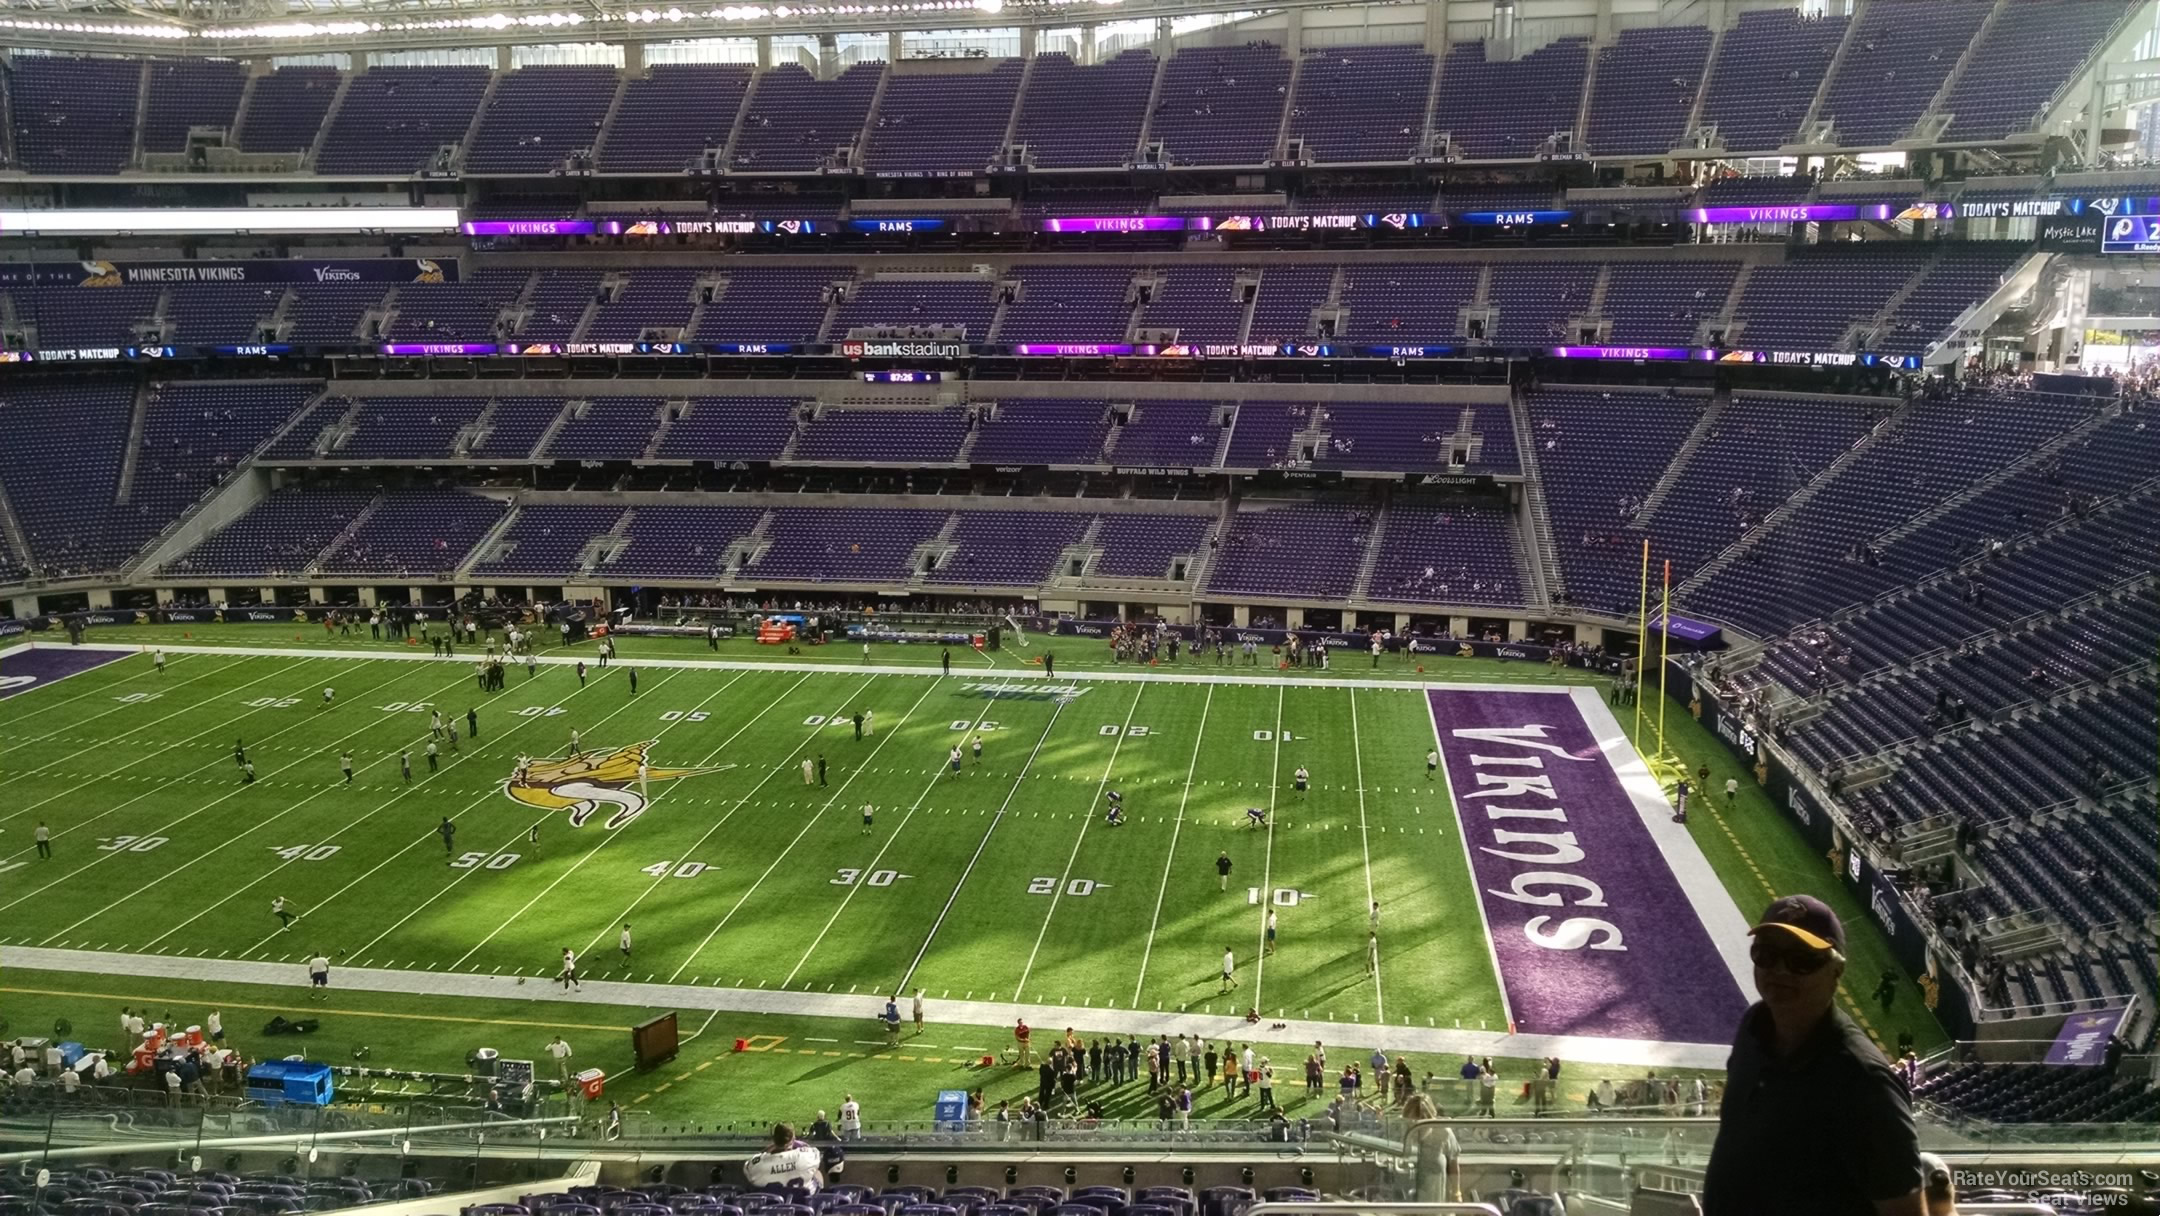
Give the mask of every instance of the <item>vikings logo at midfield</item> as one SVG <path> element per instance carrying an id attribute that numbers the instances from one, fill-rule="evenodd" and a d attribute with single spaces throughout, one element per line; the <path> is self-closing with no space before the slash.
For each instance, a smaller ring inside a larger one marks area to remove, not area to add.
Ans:
<path id="1" fill-rule="evenodd" d="M 649 803 L 640 788 L 643 783 L 702 775 L 733 767 L 659 768 L 646 765 L 647 752 L 656 742 L 650 740 L 603 752 L 589 752 L 566 758 L 521 758 L 513 774 L 505 781 L 504 791 L 511 799 L 545 810 L 568 809 L 570 826 L 580 827 L 604 805 L 615 808 L 602 825 L 610 830 L 622 827 L 643 813 Z"/>

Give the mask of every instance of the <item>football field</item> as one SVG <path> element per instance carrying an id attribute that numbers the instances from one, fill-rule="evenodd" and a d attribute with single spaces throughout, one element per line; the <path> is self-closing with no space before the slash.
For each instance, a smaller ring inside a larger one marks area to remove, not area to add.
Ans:
<path id="1" fill-rule="evenodd" d="M 323 951 L 339 968 L 554 981 L 568 947 L 584 979 L 750 993 L 859 998 L 866 1015 L 887 995 L 1065 1011 L 1097 1025 L 1109 1011 L 1180 1013 L 1417 1028 L 1503 1030 L 1648 1042 L 1715 1042 L 1743 1002 L 1745 922 L 1590 685 L 1425 684 L 1401 679 L 1292 680 L 1249 668 L 1044 673 L 1017 667 L 711 663 L 676 657 L 627 666 L 510 668 L 504 691 L 483 692 L 469 662 L 342 652 L 173 648 L 163 674 L 132 647 L 0 651 L 0 946 L 285 965 Z M 455 752 L 431 730 L 436 711 L 459 733 Z M 1105 819 L 1109 792 L 1122 794 L 1124 824 Z M 49 859 L 32 845 L 40 821 L 51 835 Z M 271 913 L 274 898 L 289 900 L 289 929 Z M 1380 904 L 1376 970 L 1369 908 Z"/>

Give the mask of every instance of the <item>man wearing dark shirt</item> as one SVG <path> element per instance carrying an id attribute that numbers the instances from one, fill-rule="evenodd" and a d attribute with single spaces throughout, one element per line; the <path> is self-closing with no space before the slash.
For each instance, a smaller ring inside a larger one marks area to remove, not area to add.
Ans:
<path id="1" fill-rule="evenodd" d="M 1845 966 L 1845 932 L 1836 914 L 1816 898 L 1802 895 L 1777 899 L 1750 933 L 1756 985 L 1763 999 L 1745 1012 L 1728 1063 L 1727 1085 L 1701 1199 L 1704 1216 L 1924 1216 L 1918 1146 L 1908 1098 L 1885 1057 L 1833 1001 Z"/>

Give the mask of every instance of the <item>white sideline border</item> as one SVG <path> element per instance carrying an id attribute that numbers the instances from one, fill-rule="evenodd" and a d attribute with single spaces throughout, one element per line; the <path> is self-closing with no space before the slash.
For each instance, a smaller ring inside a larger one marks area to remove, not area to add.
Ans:
<path id="1" fill-rule="evenodd" d="M 1017 1017 L 1042 1026 L 1072 1025 L 1139 1035 L 1198 1034 L 1207 1039 L 1281 1043 L 1292 1048 L 1319 1041 L 1434 1057 L 1491 1055 L 1526 1059 L 1555 1055 L 1574 1065 L 1605 1064 L 1660 1068 L 1723 1069 L 1730 1044 L 1691 1044 L 1633 1040 L 1296 1020 L 1265 1031 L 1238 1016 L 1073 1008 L 1067 1006 L 940 1000 L 929 1003 L 934 1021 L 1009 1030 Z M 331 990 L 450 996 L 843 1019 L 860 1022 L 881 1003 L 876 996 L 590 980 L 572 992 L 530 977 L 362 968 L 337 965 L 331 970 Z M 59 971 L 129 977 L 274 985 L 292 990 L 296 999 L 308 984 L 304 964 L 10 946 L 0 949 L 0 965 L 31 971 Z"/>

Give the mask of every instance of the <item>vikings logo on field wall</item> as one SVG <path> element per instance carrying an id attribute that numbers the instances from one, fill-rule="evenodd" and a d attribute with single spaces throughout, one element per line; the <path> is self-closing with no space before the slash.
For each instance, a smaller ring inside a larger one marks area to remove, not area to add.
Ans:
<path id="1" fill-rule="evenodd" d="M 513 774 L 505 781 L 504 792 L 512 799 L 547 811 L 568 809 L 570 826 L 579 827 L 604 806 L 615 808 L 602 825 L 611 830 L 625 826 L 644 812 L 649 802 L 642 787 L 650 782 L 710 774 L 734 765 L 687 768 L 659 768 L 646 765 L 647 752 L 657 742 L 649 740 L 608 751 L 595 751 L 565 758 L 521 758 Z"/>

